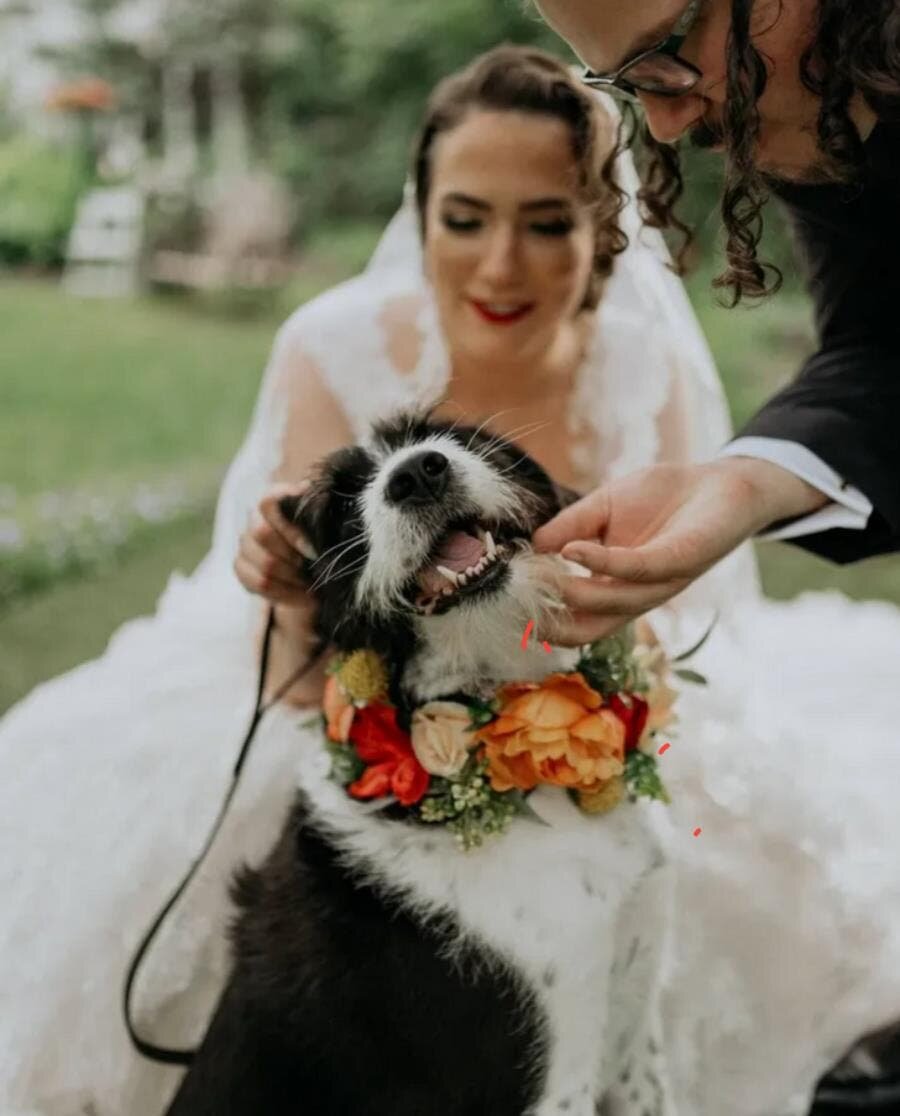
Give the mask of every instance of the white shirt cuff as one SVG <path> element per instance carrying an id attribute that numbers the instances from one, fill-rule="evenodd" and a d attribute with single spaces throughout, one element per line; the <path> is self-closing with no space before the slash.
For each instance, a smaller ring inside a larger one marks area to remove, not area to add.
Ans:
<path id="1" fill-rule="evenodd" d="M 723 448 L 719 456 L 742 456 L 765 460 L 777 465 L 796 475 L 830 498 L 832 502 L 820 509 L 774 530 L 761 533 L 758 538 L 768 540 L 786 540 L 837 528 L 864 530 L 874 508 L 870 500 L 860 491 L 846 482 L 829 466 L 805 446 L 787 440 L 756 436 L 739 437 Z"/>

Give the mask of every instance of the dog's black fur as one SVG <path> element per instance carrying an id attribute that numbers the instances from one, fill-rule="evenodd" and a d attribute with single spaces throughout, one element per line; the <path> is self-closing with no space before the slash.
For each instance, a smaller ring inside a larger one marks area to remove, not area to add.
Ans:
<path id="1" fill-rule="evenodd" d="M 449 906 L 441 918 L 422 922 L 402 899 L 359 877 L 339 858 L 326 833 L 312 826 L 309 804 L 301 792 L 274 851 L 259 870 L 243 869 L 232 892 L 240 912 L 233 928 L 234 969 L 202 1046 L 167 1114 L 170 1116 L 523 1116 L 539 1095 L 544 1024 L 533 995 L 504 963 L 482 946 L 448 953 L 460 932 Z M 516 447 L 469 428 L 453 428 L 416 417 L 375 429 L 375 444 L 388 451 L 416 443 L 438 431 L 479 447 L 497 469 L 515 477 L 532 496 L 528 522 L 494 524 L 497 539 L 526 537 L 561 508 L 562 494 L 542 469 Z M 401 615 L 373 616 L 353 604 L 356 581 L 352 561 L 321 586 L 318 634 L 337 648 L 376 647 L 392 660 L 395 703 L 407 704 L 398 681 L 415 639 L 412 623 Z M 356 501 L 376 467 L 371 451 L 356 447 L 334 454 L 321 466 L 310 495 L 292 511 L 320 556 L 357 533 Z M 472 512 L 452 489 L 434 508 L 417 509 L 439 526 Z M 313 561 L 307 569 L 313 582 L 320 572 Z"/>
<path id="2" fill-rule="evenodd" d="M 484 954 L 445 960 L 441 947 L 457 932 L 449 913 L 442 924 L 422 925 L 398 902 L 353 876 L 339 862 L 327 841 L 306 823 L 307 808 L 301 796 L 273 853 L 260 871 L 243 870 L 232 890 L 241 912 L 234 930 L 235 969 L 200 1051 L 168 1113 L 173 1116 L 522 1116 L 535 1100 L 540 1083 L 529 1068 L 536 1064 L 543 1036 L 525 1022 L 537 1018 L 529 995 L 500 962 L 486 966 Z"/>

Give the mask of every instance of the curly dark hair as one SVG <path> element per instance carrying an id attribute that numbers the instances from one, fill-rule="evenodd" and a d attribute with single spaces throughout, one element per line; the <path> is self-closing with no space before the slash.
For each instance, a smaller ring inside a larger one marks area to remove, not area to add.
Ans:
<path id="1" fill-rule="evenodd" d="M 431 188 L 432 149 L 438 136 L 455 128 L 472 109 L 524 112 L 560 118 L 570 129 L 574 156 L 578 165 L 580 194 L 592 211 L 595 244 L 591 282 L 585 298 L 584 309 L 597 306 L 604 282 L 612 270 L 615 258 L 629 243 L 618 219 L 626 197 L 613 176 L 620 145 L 610 119 L 605 114 L 594 97 L 559 59 L 539 49 L 505 44 L 477 57 L 469 66 L 443 80 L 432 93 L 413 152 L 412 166 L 421 231 L 425 236 L 425 215 Z"/>
<path id="2" fill-rule="evenodd" d="M 817 26 L 813 39 L 801 56 L 800 71 L 802 82 L 821 99 L 817 128 L 824 169 L 832 181 L 853 186 L 865 164 L 864 146 L 848 112 L 852 96 L 859 93 L 880 120 L 900 120 L 900 0 L 819 0 Z M 754 165 L 754 151 L 759 132 L 758 101 L 766 86 L 766 66 L 750 35 L 750 23 L 754 0 L 732 0 L 732 20 L 727 59 L 726 111 L 722 126 L 728 154 L 721 210 L 726 234 L 727 267 L 714 284 L 730 292 L 729 304 L 734 306 L 744 298 L 761 298 L 779 287 L 782 278 L 776 268 L 759 260 L 758 249 L 762 233 L 762 209 L 770 193 L 766 178 Z M 647 220 L 660 227 L 686 231 L 673 210 L 684 188 L 676 149 L 655 142 L 644 125 L 640 134 L 647 159 L 642 200 Z"/>

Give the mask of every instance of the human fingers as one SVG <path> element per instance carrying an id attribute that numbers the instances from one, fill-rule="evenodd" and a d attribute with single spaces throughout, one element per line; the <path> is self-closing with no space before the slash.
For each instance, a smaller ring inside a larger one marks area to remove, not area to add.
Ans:
<path id="1" fill-rule="evenodd" d="M 301 554 L 262 513 L 258 506 L 252 513 L 247 527 L 241 538 L 242 543 L 245 538 L 251 540 L 273 556 L 284 562 L 293 564 L 297 568 L 302 560 Z"/>
<path id="2" fill-rule="evenodd" d="M 302 586 L 286 583 L 275 577 L 264 573 L 247 559 L 243 554 L 239 554 L 234 563 L 234 570 L 240 582 L 248 591 L 275 603 L 298 607 L 306 603 L 309 595 Z"/>
<path id="3" fill-rule="evenodd" d="M 308 492 L 311 485 L 307 479 L 296 484 L 280 483 L 272 486 L 259 503 L 258 508 L 260 515 L 285 542 L 296 551 L 308 558 L 314 557 L 313 550 L 302 529 L 284 515 L 281 509 L 281 502 L 287 497 L 299 499 Z"/>
<path id="4" fill-rule="evenodd" d="M 680 592 L 689 583 L 683 579 L 645 584 L 620 581 L 608 578 L 594 578 L 572 577 L 563 582 L 563 601 L 571 612 L 592 615 L 598 618 L 620 619 L 627 621 L 655 608 Z"/>
<path id="5" fill-rule="evenodd" d="M 540 552 L 558 552 L 568 543 L 576 540 L 601 538 L 609 521 L 610 507 L 609 492 L 605 487 L 594 491 L 583 497 L 558 514 L 536 532 L 533 538 L 534 548 Z"/>
<path id="6" fill-rule="evenodd" d="M 301 569 L 302 558 L 282 541 L 278 540 L 286 553 L 280 553 L 258 542 L 250 531 L 240 538 L 239 554 L 265 577 L 275 579 L 293 588 L 305 588 L 307 581 Z"/>
<path id="7" fill-rule="evenodd" d="M 681 579 L 691 580 L 704 571 L 715 558 L 704 553 L 701 547 L 686 540 L 680 545 L 669 539 L 658 539 L 652 543 L 634 547 L 610 547 L 587 541 L 578 541 L 565 546 L 562 551 L 562 556 L 583 566 L 595 574 L 635 583 L 663 583 Z"/>

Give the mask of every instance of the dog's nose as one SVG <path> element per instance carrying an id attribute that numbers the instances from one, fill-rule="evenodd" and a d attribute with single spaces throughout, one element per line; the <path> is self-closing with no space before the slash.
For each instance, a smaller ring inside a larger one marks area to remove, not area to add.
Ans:
<path id="1" fill-rule="evenodd" d="M 389 502 L 396 505 L 409 506 L 433 503 L 446 493 L 450 475 L 448 458 L 436 451 L 428 451 L 411 456 L 395 469 L 389 478 L 386 488 L 386 494 Z"/>

